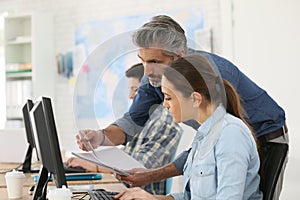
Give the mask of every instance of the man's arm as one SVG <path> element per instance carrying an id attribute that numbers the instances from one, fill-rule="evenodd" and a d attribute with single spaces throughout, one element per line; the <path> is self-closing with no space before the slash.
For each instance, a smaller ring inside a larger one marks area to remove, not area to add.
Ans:
<path id="1" fill-rule="evenodd" d="M 187 150 L 182 152 L 183 153 L 179 154 L 173 162 L 177 169 L 180 173 L 182 176 L 183 174 L 183 169 L 187 159 L 190 151 L 191 149 L 191 148 Z"/>
<path id="2" fill-rule="evenodd" d="M 118 126 L 114 125 L 110 125 L 104 129 L 104 133 L 106 137 L 106 140 L 105 140 L 103 145 L 117 145 L 124 144 L 126 139 L 126 135 L 124 131 Z"/>
<path id="3" fill-rule="evenodd" d="M 153 182 L 157 182 L 168 178 L 180 175 L 180 173 L 173 162 L 168 164 L 160 168 L 150 169 L 134 169 L 127 171 L 132 175 L 125 177 L 126 176 L 117 175 L 117 178 L 121 179 L 129 184 L 134 187 L 140 187 L 148 184 Z"/>
<path id="4" fill-rule="evenodd" d="M 109 127 L 112 125 L 116 126 L 121 129 L 121 130 L 126 136 L 125 143 L 128 143 L 126 142 L 131 141 L 135 134 L 141 132 L 141 131 L 143 128 L 143 126 L 140 126 L 135 123 L 132 119 L 129 112 L 126 112 L 122 117 L 118 119 L 112 124 Z"/>
<path id="5" fill-rule="evenodd" d="M 180 175 L 182 174 L 178 171 L 178 170 L 174 163 L 170 163 L 164 166 L 165 167 L 160 168 L 156 171 L 157 172 L 153 174 L 155 179 L 154 181 L 164 180 L 165 179 L 173 177 Z"/>
<path id="6" fill-rule="evenodd" d="M 85 150 L 83 151 L 87 151 L 91 150 L 86 147 L 88 146 L 86 143 L 88 140 L 95 149 L 99 146 L 105 146 L 103 145 L 110 146 L 119 145 L 124 143 L 126 139 L 126 135 L 124 131 L 119 127 L 115 125 L 109 125 L 108 127 L 103 130 L 81 130 L 80 132 L 84 131 L 84 137 L 79 132 L 76 136 L 77 143 L 80 149 Z"/>
<path id="7" fill-rule="evenodd" d="M 135 187 L 140 187 L 148 184 L 153 182 L 157 182 L 162 180 L 183 174 L 183 168 L 189 153 L 190 149 L 188 150 L 183 152 L 175 159 L 173 163 L 170 163 L 159 168 L 149 169 L 133 169 L 128 171 L 131 175 L 126 177 L 117 174 L 117 178 L 118 178 L 130 184 Z"/>
<path id="8" fill-rule="evenodd" d="M 175 199 L 171 196 L 155 195 L 154 196 L 155 198 L 159 200 L 173 200 Z"/>

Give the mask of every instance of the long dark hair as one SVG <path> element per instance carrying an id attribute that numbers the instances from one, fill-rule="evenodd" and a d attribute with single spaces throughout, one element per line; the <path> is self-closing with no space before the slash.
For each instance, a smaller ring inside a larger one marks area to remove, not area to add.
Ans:
<path id="1" fill-rule="evenodd" d="M 189 97 L 193 92 L 199 92 L 204 98 L 206 102 L 210 103 L 214 103 L 217 105 L 221 102 L 225 108 L 227 112 L 240 119 L 249 127 L 256 142 L 256 137 L 251 126 L 247 122 L 244 117 L 245 116 L 245 112 L 240 102 L 240 98 L 236 91 L 231 84 L 227 81 L 222 79 L 219 74 L 216 68 L 204 56 L 197 54 L 190 54 L 171 62 L 169 67 L 165 68 L 164 73 L 165 78 L 169 80 L 172 84 L 176 90 L 180 91 L 185 97 Z"/>

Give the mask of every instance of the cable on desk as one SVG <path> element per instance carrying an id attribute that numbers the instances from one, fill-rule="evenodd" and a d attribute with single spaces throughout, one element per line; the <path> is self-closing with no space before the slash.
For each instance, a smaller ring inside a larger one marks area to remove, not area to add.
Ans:
<path id="1" fill-rule="evenodd" d="M 22 165 L 23 167 L 24 162 L 22 163 L 16 167 L 5 171 L 0 171 L 0 174 L 4 174 L 13 170 L 14 169 L 17 171 Z M 25 157 L 25 160 L 27 160 L 30 156 L 29 155 Z"/>
<path id="2" fill-rule="evenodd" d="M 88 193 L 84 193 L 86 194 L 76 194 L 72 196 L 72 199 L 78 200 L 82 200 L 83 199 L 87 196 L 88 196 Z"/>
<path id="3" fill-rule="evenodd" d="M 2 171 L 0 171 L 0 174 L 4 174 L 13 170 L 13 169 L 18 170 L 18 168 L 20 168 L 23 164 L 24 163 L 21 164 L 14 168 L 8 170 Z"/>

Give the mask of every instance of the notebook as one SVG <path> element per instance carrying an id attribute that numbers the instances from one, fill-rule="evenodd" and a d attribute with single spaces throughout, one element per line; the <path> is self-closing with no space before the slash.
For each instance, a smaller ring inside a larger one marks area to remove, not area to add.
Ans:
<path id="1" fill-rule="evenodd" d="M 114 146 L 101 146 L 95 150 L 97 157 L 94 155 L 92 151 L 88 152 L 78 153 L 72 152 L 72 154 L 82 159 L 86 160 L 95 164 L 109 169 L 117 173 L 126 176 L 130 175 L 124 170 L 129 170 L 135 168 L 145 168 L 143 165 L 122 150 Z"/>

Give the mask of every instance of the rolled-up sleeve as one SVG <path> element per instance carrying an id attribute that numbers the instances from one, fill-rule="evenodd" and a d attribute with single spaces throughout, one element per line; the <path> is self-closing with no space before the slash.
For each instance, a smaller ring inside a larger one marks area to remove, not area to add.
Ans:
<path id="1" fill-rule="evenodd" d="M 184 194 L 182 193 L 171 193 L 173 194 L 169 194 L 168 196 L 172 196 L 175 200 L 184 200 Z"/>
<path id="2" fill-rule="evenodd" d="M 184 151 L 178 156 L 176 158 L 173 162 L 180 173 L 183 174 L 183 169 L 188 156 L 191 149 L 191 148 L 188 150 Z"/>
<path id="3" fill-rule="evenodd" d="M 125 143 L 126 143 L 132 139 L 135 134 L 140 132 L 143 128 L 143 127 L 136 124 L 131 118 L 129 113 L 128 112 L 124 114 L 122 118 L 120 118 L 113 123 L 113 125 L 117 125 L 118 126 L 124 131 L 126 135 L 126 139 Z"/>

